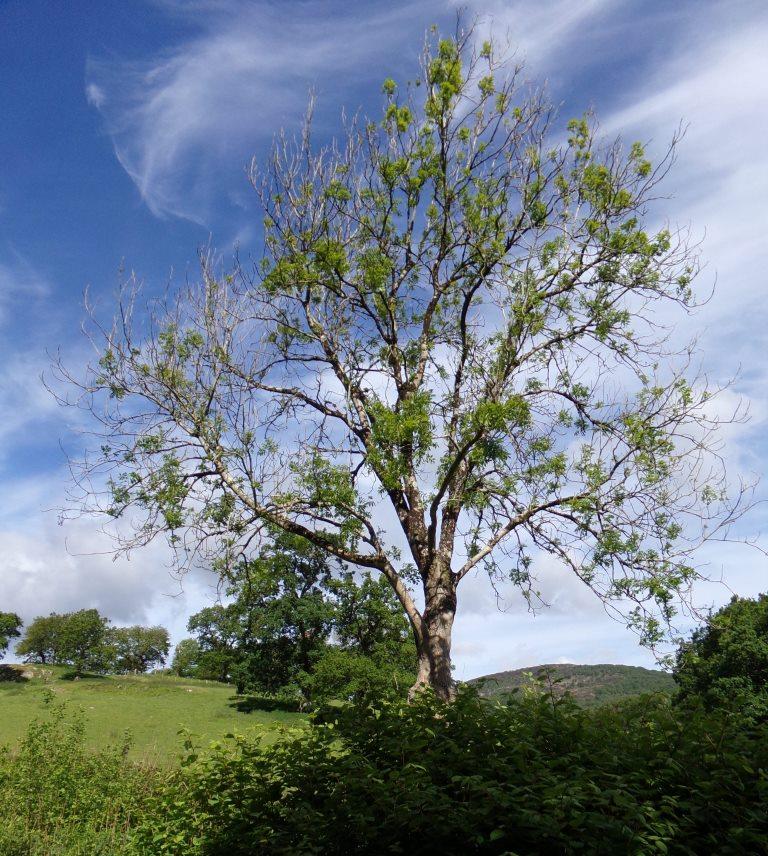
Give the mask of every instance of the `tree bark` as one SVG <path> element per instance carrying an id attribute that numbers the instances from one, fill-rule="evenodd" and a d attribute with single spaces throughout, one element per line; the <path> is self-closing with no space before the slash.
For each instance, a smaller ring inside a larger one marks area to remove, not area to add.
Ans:
<path id="1" fill-rule="evenodd" d="M 418 658 L 418 668 L 416 680 L 409 692 L 410 700 L 421 690 L 429 688 L 443 701 L 452 701 L 456 695 L 456 685 L 452 675 L 451 650 L 451 638 L 456 609 L 456 598 L 455 587 L 451 581 L 443 578 L 437 584 L 428 582 L 426 586 L 426 604 L 423 616 L 423 631 L 416 634 L 416 639 Z"/>

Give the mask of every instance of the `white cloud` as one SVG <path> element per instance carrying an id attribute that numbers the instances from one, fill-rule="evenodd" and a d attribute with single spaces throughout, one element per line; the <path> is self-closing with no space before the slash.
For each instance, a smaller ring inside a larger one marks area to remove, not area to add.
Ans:
<path id="1" fill-rule="evenodd" d="M 8 322 L 10 309 L 16 302 L 23 301 L 28 305 L 51 295 L 51 285 L 47 277 L 38 270 L 25 258 L 11 249 L 0 262 L 0 325 Z"/>
<path id="2" fill-rule="evenodd" d="M 460 8 L 467 6 L 480 17 L 481 31 L 492 30 L 497 39 L 509 39 L 510 44 L 528 64 L 541 68 L 549 64 L 553 74 L 567 65 L 574 65 L 594 57 L 589 48 L 591 43 L 600 39 L 609 20 L 621 12 L 627 0 L 543 0 L 532 2 L 528 0 L 473 0 L 468 4 L 454 0 L 454 5 Z"/>
<path id="3" fill-rule="evenodd" d="M 36 616 L 93 607 L 118 624 L 161 624 L 169 629 L 174 643 L 186 635 L 186 623 L 190 615 L 212 602 L 216 595 L 215 580 L 212 575 L 197 571 L 190 572 L 180 581 L 169 572 L 169 549 L 159 541 L 128 557 L 114 558 L 112 551 L 114 544 L 101 530 L 101 522 L 91 518 L 84 518 L 59 527 L 55 508 L 63 504 L 59 494 L 51 495 L 57 483 L 63 490 L 66 475 L 59 471 L 42 481 L 33 479 L 6 483 L 0 510 L 0 609 L 17 612 L 26 623 Z"/>
<path id="4" fill-rule="evenodd" d="M 165 4 L 171 11 L 185 16 L 199 34 L 144 62 L 119 62 L 91 59 L 87 71 L 89 100 L 102 112 L 118 158 L 156 216 L 177 215 L 203 224 L 210 215 L 212 205 L 234 193 L 236 199 L 245 181 L 242 168 L 281 126 L 295 127 L 305 111 L 309 89 L 317 85 L 323 103 L 338 112 L 343 94 L 348 94 L 360 80 L 372 75 L 376 61 L 398 41 L 412 16 L 425 10 L 398 4 L 367 11 L 351 8 L 330 14 L 327 5 L 315 1 L 297 5 L 224 1 L 219 3 Z M 419 45 L 411 43 L 414 56 Z"/>

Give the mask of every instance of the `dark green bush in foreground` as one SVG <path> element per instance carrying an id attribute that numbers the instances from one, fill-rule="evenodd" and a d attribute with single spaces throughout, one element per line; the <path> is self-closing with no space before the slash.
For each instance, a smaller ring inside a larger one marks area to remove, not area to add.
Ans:
<path id="1" fill-rule="evenodd" d="M 530 695 L 500 707 L 464 691 L 453 706 L 445 706 L 426 695 L 410 706 L 398 700 L 323 709 L 310 727 L 284 733 L 280 741 L 268 746 L 243 738 L 198 754 L 191 747 L 181 767 L 169 773 L 139 768 L 128 761 L 119 747 L 94 754 L 84 749 L 81 718 L 71 718 L 54 705 L 46 718 L 33 724 L 19 752 L 0 754 L 0 856 L 118 856 L 277 854 L 468 854 L 711 854 L 768 853 L 768 726 L 730 714 L 709 713 L 697 706 L 675 707 L 666 696 L 649 696 L 612 708 L 584 712 L 570 701 Z"/>
<path id="2" fill-rule="evenodd" d="M 489 705 L 468 692 L 448 708 L 426 696 L 410 706 L 401 702 L 380 702 L 374 706 L 327 709 L 311 728 L 268 748 L 244 740 L 200 758 L 193 756 L 165 787 L 153 812 L 141 824 L 137 841 L 141 852 L 157 854 L 546 853 L 768 853 L 768 729 L 744 729 L 734 720 L 696 710 L 676 711 L 665 697 L 650 698 L 592 714 L 548 697 L 524 699 L 505 707 Z"/>
<path id="3" fill-rule="evenodd" d="M 756 599 L 733 597 L 729 603 L 710 616 L 706 622 L 694 632 L 690 640 L 682 644 L 678 652 L 674 678 L 678 685 L 680 698 L 700 698 L 706 708 L 738 710 L 741 716 L 761 720 L 768 720 L 768 595 L 762 593 Z"/>

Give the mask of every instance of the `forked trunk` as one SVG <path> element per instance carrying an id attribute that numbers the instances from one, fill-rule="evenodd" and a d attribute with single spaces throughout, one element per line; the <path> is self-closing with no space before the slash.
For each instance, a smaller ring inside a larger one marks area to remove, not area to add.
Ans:
<path id="1" fill-rule="evenodd" d="M 428 595 L 428 601 L 423 616 L 424 633 L 417 636 L 418 670 L 416 680 L 409 693 L 410 700 L 419 690 L 430 687 L 439 698 L 445 701 L 452 701 L 456 694 L 456 686 L 452 675 L 451 652 L 451 638 L 456 606 L 455 592 L 452 587 L 442 587 Z"/>

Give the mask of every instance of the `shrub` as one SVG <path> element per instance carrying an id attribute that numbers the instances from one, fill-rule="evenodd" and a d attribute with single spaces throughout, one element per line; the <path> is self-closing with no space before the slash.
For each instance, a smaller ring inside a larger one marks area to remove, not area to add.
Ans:
<path id="1" fill-rule="evenodd" d="M 477 853 L 488 854 L 635 853 L 726 854 L 766 852 L 768 825 L 768 729 L 764 726 L 743 727 L 736 719 L 693 708 L 681 713 L 664 697 L 653 697 L 596 712 L 581 711 L 571 701 L 532 696 L 501 705 L 484 702 L 471 692 L 462 692 L 454 705 L 445 706 L 426 693 L 410 705 L 396 699 L 327 708 L 316 715 L 311 728 L 287 733 L 273 746 L 240 738 L 201 757 L 192 749 L 185 762 L 160 791 L 152 810 L 140 824 L 134 844 L 144 854 L 276 854 Z"/>
<path id="2" fill-rule="evenodd" d="M 710 616 L 705 625 L 695 631 L 690 641 L 682 644 L 678 652 L 674 676 L 679 688 L 679 700 L 699 698 L 708 709 L 728 708 L 757 719 L 768 719 L 768 595 L 764 594 L 755 599 L 733 597 L 729 604 Z"/>
<path id="3" fill-rule="evenodd" d="M 335 700 L 348 700 L 369 698 L 394 693 L 404 696 L 414 680 L 413 672 L 394 660 L 387 661 L 381 656 L 368 655 L 336 646 L 327 646 L 315 663 L 312 672 L 301 672 L 297 679 L 304 695 L 314 705 L 325 703 Z"/>

